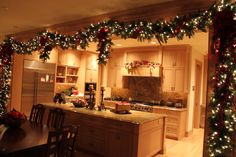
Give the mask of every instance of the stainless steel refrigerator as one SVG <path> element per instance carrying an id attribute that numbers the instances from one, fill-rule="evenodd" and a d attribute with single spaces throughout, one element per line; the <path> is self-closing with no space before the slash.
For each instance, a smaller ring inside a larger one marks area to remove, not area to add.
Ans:
<path id="1" fill-rule="evenodd" d="M 21 111 L 24 112 L 28 117 L 29 115 L 33 104 L 35 104 L 49 102 L 53 102 L 54 91 L 55 71 L 56 65 L 51 63 L 43 63 L 38 61 L 24 60 L 24 66 L 22 84 L 21 106 Z"/>

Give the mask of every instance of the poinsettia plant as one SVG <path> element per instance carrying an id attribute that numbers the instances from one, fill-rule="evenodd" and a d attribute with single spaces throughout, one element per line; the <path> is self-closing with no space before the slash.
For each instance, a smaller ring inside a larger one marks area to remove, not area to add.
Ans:
<path id="1" fill-rule="evenodd" d="M 11 111 L 6 113 L 3 117 L 3 123 L 8 126 L 11 127 L 18 127 L 23 123 L 25 122 L 27 118 L 25 114 L 18 111 L 14 109 L 12 110 Z"/>
<path id="2" fill-rule="evenodd" d="M 141 66 L 147 66 L 149 68 L 155 68 L 161 65 L 158 63 L 145 60 L 137 61 L 139 60 L 135 60 L 131 62 L 125 64 L 125 68 L 128 70 L 131 70 L 137 68 Z"/>

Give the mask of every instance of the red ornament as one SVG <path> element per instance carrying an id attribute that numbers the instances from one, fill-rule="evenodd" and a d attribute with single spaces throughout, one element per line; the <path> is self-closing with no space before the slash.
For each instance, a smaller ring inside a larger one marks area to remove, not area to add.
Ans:
<path id="1" fill-rule="evenodd" d="M 40 40 L 40 44 L 41 46 L 45 46 L 46 42 L 47 42 L 47 38 L 43 37 L 41 37 Z"/>
<path id="2" fill-rule="evenodd" d="M 109 33 L 108 29 L 107 29 L 103 27 L 104 28 L 101 28 L 97 34 L 97 38 L 100 40 L 105 39 L 108 35 L 108 31 Z"/>

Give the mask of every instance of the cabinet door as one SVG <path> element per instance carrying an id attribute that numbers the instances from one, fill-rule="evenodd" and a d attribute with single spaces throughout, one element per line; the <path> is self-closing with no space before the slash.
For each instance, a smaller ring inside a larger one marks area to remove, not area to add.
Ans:
<path id="1" fill-rule="evenodd" d="M 174 72 L 175 77 L 173 78 L 175 78 L 174 83 L 175 83 L 174 87 L 174 91 L 179 92 L 184 92 L 184 83 L 188 83 L 183 79 L 185 79 L 184 74 L 184 68 L 176 68 Z"/>
<path id="2" fill-rule="evenodd" d="M 67 51 L 67 65 L 72 66 L 77 66 L 77 68 L 80 64 L 79 65 L 80 61 L 80 53 L 78 51 L 74 51 L 70 50 L 71 51 Z"/>
<path id="3" fill-rule="evenodd" d="M 170 49 L 163 48 L 163 67 L 170 67 L 175 66 L 175 62 L 176 54 L 175 51 L 174 53 L 172 49 L 168 50 Z"/>
<path id="4" fill-rule="evenodd" d="M 175 87 L 175 81 L 174 83 L 175 77 L 175 70 L 172 68 L 164 68 L 163 71 L 163 91 L 174 91 Z"/>
<path id="5" fill-rule="evenodd" d="M 132 140 L 130 139 L 131 135 L 128 135 L 124 134 L 120 131 L 118 132 L 110 132 L 108 138 L 108 157 L 130 157 L 132 152 L 131 153 L 132 147 Z"/>
<path id="6" fill-rule="evenodd" d="M 176 46 L 165 46 L 163 49 L 163 67 L 184 67 L 186 65 L 187 61 L 186 62 L 187 58 L 187 53 L 188 47 L 184 45 L 180 46 L 180 45 Z"/>
<path id="7" fill-rule="evenodd" d="M 175 52 L 175 62 L 174 60 L 175 64 L 173 64 L 177 67 L 184 67 L 186 64 L 186 53 L 184 49 L 183 50 L 181 49 L 176 51 Z"/>
<path id="8" fill-rule="evenodd" d="M 98 78 L 98 71 L 95 69 L 87 69 L 86 72 L 86 82 L 97 82 Z"/>

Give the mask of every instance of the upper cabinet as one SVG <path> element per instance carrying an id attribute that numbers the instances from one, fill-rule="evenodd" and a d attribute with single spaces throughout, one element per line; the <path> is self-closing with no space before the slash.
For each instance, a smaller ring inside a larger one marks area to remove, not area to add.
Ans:
<path id="1" fill-rule="evenodd" d="M 97 82 L 98 80 L 98 73 L 97 69 L 86 69 L 86 76 L 84 77 L 86 77 L 85 81 L 88 82 Z"/>
<path id="2" fill-rule="evenodd" d="M 63 50 L 59 49 L 58 52 L 58 64 L 61 65 L 74 66 L 79 67 L 80 65 L 80 52 L 75 50 Z"/>
<path id="3" fill-rule="evenodd" d="M 97 54 L 91 54 L 93 53 L 89 54 L 88 55 L 86 61 L 86 66 L 85 77 L 85 81 L 88 82 L 97 82 L 98 80 L 98 67 Z"/>
<path id="4" fill-rule="evenodd" d="M 187 45 L 173 45 L 169 46 L 164 46 L 163 49 L 163 67 L 184 67 L 186 64 L 188 60 L 188 56 L 187 56 L 189 48 L 189 46 Z"/>
<path id="5" fill-rule="evenodd" d="M 188 45 L 172 45 L 170 46 L 164 46 L 162 50 L 163 50 L 163 64 L 162 62 L 163 68 L 163 91 L 172 92 L 188 92 L 189 80 L 189 63 L 190 57 L 189 59 L 191 47 Z"/>

